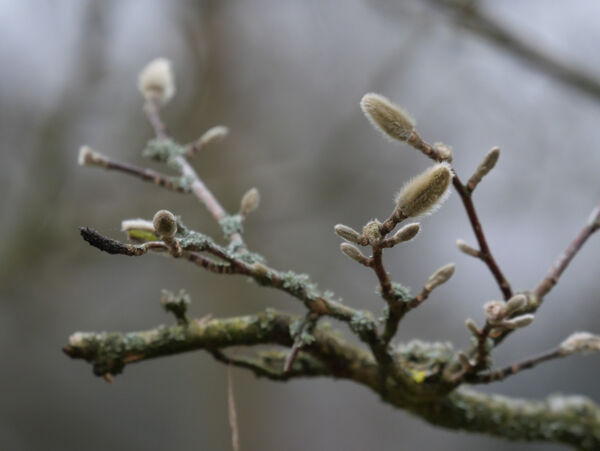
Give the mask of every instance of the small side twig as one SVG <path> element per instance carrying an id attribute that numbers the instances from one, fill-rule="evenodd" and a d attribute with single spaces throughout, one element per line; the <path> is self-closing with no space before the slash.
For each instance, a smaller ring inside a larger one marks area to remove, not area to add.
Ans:
<path id="1" fill-rule="evenodd" d="M 239 431 L 235 401 L 233 389 L 233 384 L 231 366 L 227 365 L 228 385 L 228 404 L 229 422 L 231 429 L 232 447 L 234 451 L 239 451 L 240 447 L 239 442 Z"/>

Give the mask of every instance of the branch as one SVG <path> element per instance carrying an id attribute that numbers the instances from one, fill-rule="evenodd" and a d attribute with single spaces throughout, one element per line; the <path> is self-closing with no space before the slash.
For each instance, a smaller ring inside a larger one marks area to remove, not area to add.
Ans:
<path id="1" fill-rule="evenodd" d="M 457 24 L 485 39 L 516 57 L 527 64 L 549 76 L 587 95 L 591 95 L 595 100 L 600 101 L 600 80 L 576 68 L 574 64 L 558 60 L 542 50 L 524 41 L 498 22 L 481 11 L 473 1 L 457 0 L 428 0 L 439 6 L 443 5 L 452 13 Z"/>

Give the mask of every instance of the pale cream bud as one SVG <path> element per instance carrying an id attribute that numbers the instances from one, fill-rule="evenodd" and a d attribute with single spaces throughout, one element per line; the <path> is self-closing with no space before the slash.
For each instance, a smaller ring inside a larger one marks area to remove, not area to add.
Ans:
<path id="1" fill-rule="evenodd" d="M 138 82 L 138 88 L 146 100 L 156 100 L 160 105 L 164 105 L 171 100 L 175 93 L 175 85 L 170 60 L 163 58 L 157 58 L 146 65 L 139 75 Z"/>
<path id="2" fill-rule="evenodd" d="M 107 162 L 107 158 L 103 155 L 101 153 L 97 152 L 88 146 L 81 146 L 79 150 L 78 157 L 78 164 L 81 166 L 105 166 Z"/>
<path id="3" fill-rule="evenodd" d="M 412 223 L 404 226 L 400 229 L 393 235 L 391 239 L 394 244 L 398 244 L 402 242 L 406 242 L 411 240 L 419 233 L 420 229 L 420 223 Z"/>
<path id="4" fill-rule="evenodd" d="M 334 228 L 335 233 L 340 237 L 348 241 L 358 244 L 366 244 L 366 239 L 358 232 L 352 228 L 346 225 L 342 224 L 337 224 Z"/>
<path id="5" fill-rule="evenodd" d="M 487 321 L 492 324 L 496 324 L 503 320 L 506 316 L 506 304 L 501 301 L 488 301 L 484 306 L 484 310 Z"/>
<path id="6" fill-rule="evenodd" d="M 511 315 L 525 306 L 527 302 L 527 296 L 524 294 L 517 294 L 509 299 L 506 303 L 506 316 Z"/>
<path id="7" fill-rule="evenodd" d="M 214 126 L 205 132 L 197 141 L 196 145 L 201 148 L 211 144 L 217 143 L 222 141 L 229 133 L 229 129 L 225 126 Z"/>
<path id="8" fill-rule="evenodd" d="M 396 207 L 405 217 L 413 217 L 431 213 L 437 209 L 442 204 L 449 194 L 449 186 L 453 176 L 450 165 L 444 162 L 432 166 L 419 175 L 407 182 L 396 196 Z"/>
<path id="9" fill-rule="evenodd" d="M 432 290 L 448 281 L 454 273 L 455 269 L 455 263 L 450 263 L 440 268 L 433 274 L 429 278 L 426 283 L 424 287 L 426 291 L 432 291 Z"/>
<path id="10" fill-rule="evenodd" d="M 172 238 L 176 234 L 177 230 L 177 224 L 175 216 L 171 212 L 167 210 L 160 210 L 154 215 L 153 222 L 154 229 L 157 234 L 163 238 Z"/>
<path id="11" fill-rule="evenodd" d="M 364 114 L 375 127 L 389 137 L 402 141 L 408 140 L 414 130 L 414 122 L 410 116 L 401 108 L 391 102 L 386 98 L 380 95 L 373 93 L 367 93 L 361 100 L 360 104 Z"/>
<path id="12" fill-rule="evenodd" d="M 490 150 L 478 167 L 473 175 L 469 180 L 467 184 L 468 189 L 472 191 L 477 186 L 484 176 L 491 171 L 496 164 L 498 160 L 500 153 L 500 149 L 497 147 L 495 147 L 491 150 Z"/>
<path id="13" fill-rule="evenodd" d="M 260 194 L 257 188 L 252 188 L 246 192 L 242 198 L 241 203 L 241 215 L 246 216 L 257 208 L 260 202 Z"/>
<path id="14" fill-rule="evenodd" d="M 532 323 L 535 318 L 533 314 L 526 314 L 524 315 L 518 316 L 511 319 L 505 320 L 497 324 L 500 326 L 504 328 L 513 329 L 525 327 Z"/>
<path id="15" fill-rule="evenodd" d="M 343 253 L 350 258 L 364 265 L 368 264 L 368 258 L 364 255 L 361 252 L 357 247 L 351 244 L 347 243 L 341 243 L 340 248 Z"/>
<path id="16" fill-rule="evenodd" d="M 563 355 L 593 351 L 600 351 L 600 336 L 592 334 L 588 332 L 576 332 L 571 335 L 560 344 L 559 348 L 559 352 Z"/>
<path id="17" fill-rule="evenodd" d="M 464 241 L 461 239 L 457 239 L 456 241 L 456 245 L 459 250 L 464 253 L 470 256 L 476 257 L 480 257 L 480 251 L 477 250 L 473 248 Z"/>

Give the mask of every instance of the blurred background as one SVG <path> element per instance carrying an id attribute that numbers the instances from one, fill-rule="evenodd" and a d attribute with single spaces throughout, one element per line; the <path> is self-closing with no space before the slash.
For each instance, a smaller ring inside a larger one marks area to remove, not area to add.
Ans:
<path id="1" fill-rule="evenodd" d="M 194 166 L 227 208 L 235 212 L 244 191 L 255 185 L 262 193 L 262 205 L 246 223 L 246 241 L 276 268 L 309 272 L 322 288 L 332 289 L 349 305 L 379 312 L 383 304 L 374 294 L 375 276 L 342 256 L 332 225 L 341 222 L 357 228 L 373 217 L 385 218 L 391 210 L 393 194 L 404 181 L 430 164 L 418 151 L 383 139 L 362 116 L 358 103 L 363 94 L 375 90 L 410 110 L 424 139 L 453 145 L 457 172 L 466 180 L 489 149 L 499 145 L 503 151 L 496 169 L 482 182 L 474 197 L 491 246 L 515 289 L 532 288 L 584 223 L 600 196 L 599 164 L 600 76 L 600 2 L 589 0 L 573 3 L 517 0 L 446 3 L 432 0 L 245 1 L 1 1 L 0 100 L 0 350 L 0 448 L 8 450 L 231 449 L 227 410 L 227 369 L 202 351 L 131 365 L 110 385 L 92 375 L 90 365 L 69 359 L 60 351 L 73 331 L 138 330 L 173 321 L 159 307 L 160 290 L 186 288 L 193 297 L 192 314 L 220 317 L 258 312 L 266 307 L 302 312 L 296 300 L 236 278 L 207 274 L 186 263 L 153 256 L 135 259 L 101 253 L 82 242 L 77 228 L 85 224 L 118 239 L 121 219 L 151 216 L 163 207 L 182 215 L 188 225 L 218 238 L 221 233 L 195 198 L 168 192 L 123 174 L 77 167 L 77 148 L 85 143 L 116 159 L 148 166 L 139 154 L 152 132 L 142 116 L 136 74 L 150 60 L 161 55 L 173 61 L 179 93 L 163 113 L 171 134 L 187 143 L 215 124 L 230 126 L 230 138 L 199 155 Z M 512 444 L 495 438 L 439 429 L 383 403 L 367 389 L 349 382 L 318 379 L 278 384 L 237 369 L 233 372 L 242 450 L 371 449 L 383 450 L 478 449 L 554 450 L 562 447 L 536 444 Z M 476 243 L 458 198 L 455 194 L 438 213 L 423 220 L 419 239 L 385 254 L 392 277 L 418 291 L 431 272 L 452 260 L 457 263 L 456 276 L 402 323 L 398 339 L 448 340 L 466 347 L 465 317 L 482 321 L 482 304 L 501 295 L 483 264 L 456 251 L 456 238 Z M 574 330 L 600 331 L 598 293 L 600 237 L 593 237 L 579 254 L 530 327 L 512 336 L 495 355 L 499 366 L 552 347 Z M 483 389 L 503 394 L 539 398 L 554 392 L 580 393 L 600 401 L 599 357 L 590 356 L 554 362 Z"/>

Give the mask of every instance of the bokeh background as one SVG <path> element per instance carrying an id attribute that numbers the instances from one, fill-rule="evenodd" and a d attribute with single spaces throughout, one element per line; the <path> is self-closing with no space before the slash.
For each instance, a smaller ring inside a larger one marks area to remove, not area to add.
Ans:
<path id="1" fill-rule="evenodd" d="M 201 351 L 131 366 L 110 385 L 92 375 L 90 366 L 60 353 L 70 334 L 79 330 L 137 330 L 172 321 L 159 307 L 160 290 L 186 288 L 193 296 L 192 314 L 218 317 L 256 312 L 268 306 L 296 312 L 302 311 L 293 299 L 234 278 L 207 274 L 188 264 L 151 256 L 135 259 L 102 254 L 81 241 L 77 228 L 86 224 L 118 239 L 121 219 L 152 216 L 156 210 L 168 207 L 200 231 L 218 236 L 218 229 L 195 198 L 174 194 L 121 174 L 77 167 L 77 147 L 86 143 L 116 159 L 147 165 L 139 154 L 151 132 L 143 117 L 136 82 L 139 68 L 158 55 L 173 60 L 179 93 L 163 113 L 171 132 L 182 142 L 191 141 L 213 124 L 230 126 L 230 138 L 199 156 L 194 166 L 228 209 L 236 210 L 242 193 L 254 185 L 262 192 L 262 205 L 247 222 L 247 243 L 265 255 L 274 267 L 311 273 L 322 288 L 331 288 L 350 305 L 379 311 L 383 303 L 374 295 L 375 277 L 340 254 L 332 226 L 340 221 L 357 228 L 373 217 L 385 218 L 392 207 L 392 197 L 403 181 L 427 167 L 429 161 L 413 149 L 384 140 L 363 118 L 357 102 L 365 92 L 376 91 L 398 101 L 416 117 L 422 134 L 428 141 L 444 141 L 455 148 L 455 167 L 465 180 L 490 148 L 498 144 L 503 151 L 497 167 L 474 194 L 492 248 L 516 290 L 533 287 L 584 222 L 600 197 L 599 146 L 600 97 L 556 78 L 543 67 L 465 28 L 454 10 L 431 0 L 241 1 L 0 1 L 3 28 L 0 32 L 0 345 L 0 448 L 8 450 L 230 449 L 226 369 Z M 314 380 L 273 383 L 233 370 L 242 450 L 371 449 L 383 450 L 478 449 L 554 450 L 562 447 L 536 444 L 511 444 L 498 439 L 439 429 L 383 403 L 365 388 L 345 381 Z M 475 243 L 458 197 L 453 195 L 441 211 L 423 220 L 419 239 L 387 254 L 386 262 L 395 279 L 418 290 L 432 271 L 451 260 L 457 263 L 456 276 L 402 323 L 398 339 L 448 340 L 466 347 L 465 317 L 482 320 L 481 304 L 500 295 L 486 267 L 454 249 L 457 237 Z M 481 11 L 517 37 L 573 69 L 600 78 L 600 2 L 589 0 L 576 2 L 477 1 Z M 593 237 L 569 268 L 531 327 L 512 336 L 497 352 L 499 365 L 547 349 L 575 330 L 600 331 L 598 293 L 600 237 Z M 600 401 L 600 358 L 590 356 L 549 363 L 483 390 L 537 399 L 553 392 L 580 393 Z"/>

